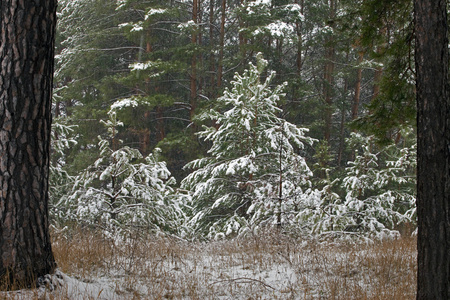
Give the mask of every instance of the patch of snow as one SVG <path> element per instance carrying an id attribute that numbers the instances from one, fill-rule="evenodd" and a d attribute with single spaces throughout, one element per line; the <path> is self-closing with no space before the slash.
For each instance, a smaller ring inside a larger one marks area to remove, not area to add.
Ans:
<path id="1" fill-rule="evenodd" d="M 138 32 L 143 30 L 143 27 L 142 26 L 137 24 L 133 24 L 133 26 L 131 30 L 129 31 L 134 32 Z"/>
<path id="2" fill-rule="evenodd" d="M 152 16 L 160 14 L 164 14 L 167 10 L 168 9 L 153 9 L 153 8 L 149 10 L 145 16 L 145 20 L 148 20 L 149 17 Z"/>
<path id="3" fill-rule="evenodd" d="M 129 107 L 136 107 L 138 106 L 138 102 L 135 100 L 130 98 L 126 98 L 117 101 L 112 104 L 110 108 L 112 110 L 121 110 L 122 108 Z"/>
<path id="4" fill-rule="evenodd" d="M 189 22 L 179 24 L 177 27 L 182 30 L 184 29 L 188 29 L 192 28 L 196 26 L 196 23 L 192 20 L 187 21 Z"/>
<path id="5" fill-rule="evenodd" d="M 132 71 L 140 70 L 144 70 L 148 69 L 154 65 L 154 63 L 150 61 L 149 62 L 143 63 L 138 63 L 130 64 L 129 67 L 131 70 Z"/>

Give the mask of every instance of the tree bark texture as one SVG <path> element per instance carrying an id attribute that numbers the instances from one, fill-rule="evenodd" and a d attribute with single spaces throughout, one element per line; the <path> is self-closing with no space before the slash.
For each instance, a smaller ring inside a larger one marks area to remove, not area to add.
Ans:
<path id="1" fill-rule="evenodd" d="M 446 0 L 415 0 L 416 64 L 418 151 L 417 191 L 418 237 L 418 282 L 417 299 L 450 299 L 450 171 L 450 108 L 448 80 L 448 49 Z"/>
<path id="2" fill-rule="evenodd" d="M 51 248 L 48 226 L 48 188 L 51 118 L 51 101 L 53 73 L 54 39 L 56 16 L 56 0 L 0 0 L 0 7 L 0 66 L 0 231 L 0 277 L 8 283 L 8 288 L 13 284 L 24 286 L 32 284 L 36 278 L 54 271 L 55 263 Z"/>

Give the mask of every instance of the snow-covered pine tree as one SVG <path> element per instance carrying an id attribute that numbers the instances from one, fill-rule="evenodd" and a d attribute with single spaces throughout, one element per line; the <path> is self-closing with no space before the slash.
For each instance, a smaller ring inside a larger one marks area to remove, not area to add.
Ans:
<path id="1" fill-rule="evenodd" d="M 180 233 L 185 217 L 180 203 L 172 187 L 175 182 L 167 168 L 165 162 L 158 161 L 158 149 L 146 157 L 142 156 L 139 150 L 124 146 L 120 147 L 122 142 L 116 137 L 118 127 L 123 124 L 117 120 L 115 107 L 108 112 L 109 120 L 101 121 L 108 129 L 108 138 L 99 137 L 98 145 L 100 152 L 98 159 L 81 174 L 76 179 L 72 192 L 62 204 L 69 207 L 68 217 L 81 224 L 101 228 L 105 234 L 110 235 L 126 232 L 137 228 L 142 232 L 167 232 Z"/>
<path id="2" fill-rule="evenodd" d="M 49 214 L 52 220 L 53 225 L 60 225 L 62 226 L 65 221 L 63 216 L 65 215 L 65 207 L 61 207 L 60 202 L 71 189 L 74 181 L 75 177 L 69 174 L 66 169 L 66 150 L 77 143 L 77 137 L 74 132 L 76 125 L 67 125 L 63 118 L 57 118 L 53 120 L 51 135 L 51 163 L 49 169 Z"/>
<path id="3" fill-rule="evenodd" d="M 305 135 L 307 129 L 298 127 L 279 117 L 282 111 L 277 105 L 283 95 L 282 91 L 286 84 L 271 88 L 270 84 L 276 73 L 271 71 L 264 81 L 260 81 L 267 64 L 261 54 L 257 54 L 257 65 L 250 63 L 248 68 L 242 75 L 236 74 L 231 89 L 226 89 L 222 97 L 217 100 L 220 111 L 212 110 L 203 114 L 200 118 L 213 120 L 217 126 L 204 127 L 204 131 L 199 132 L 199 136 L 210 143 L 209 156 L 189 162 L 185 167 L 195 170 L 182 181 L 182 188 L 192 191 L 194 215 L 190 223 L 200 235 L 210 238 L 215 238 L 238 234 L 243 234 L 249 230 L 255 230 L 261 226 L 287 223 L 300 202 L 309 189 L 309 178 L 312 174 L 299 150 L 303 149 L 304 143 L 312 144 L 313 140 Z"/>
<path id="4" fill-rule="evenodd" d="M 362 149 L 362 153 L 357 153 L 355 160 L 346 170 L 347 174 L 343 181 L 343 187 L 347 190 L 344 204 L 349 221 L 344 230 L 350 232 L 361 232 L 376 238 L 387 236 L 394 236 L 398 234 L 394 227 L 398 224 L 404 222 L 411 222 L 415 205 L 415 178 L 414 173 L 416 161 L 415 146 L 399 149 L 394 145 L 389 145 L 374 151 L 373 136 L 365 137 L 353 132 L 350 143 L 359 144 Z M 385 156 L 386 165 L 380 164 Z"/>
<path id="5" fill-rule="evenodd" d="M 314 198 L 309 207 L 301 212 L 298 217 L 304 224 L 308 224 L 312 235 L 317 235 L 341 237 L 356 237 L 364 239 L 375 239 L 398 236 L 397 226 L 405 222 L 415 224 L 415 179 L 416 149 L 415 145 L 400 148 L 393 144 L 385 146 L 377 146 L 374 142 L 375 136 L 364 136 L 358 133 L 353 133 L 348 141 L 352 149 L 357 149 L 355 160 L 350 162 L 345 171 L 345 176 L 340 183 L 344 189 L 345 196 L 341 197 L 334 193 L 330 192 L 340 182 L 329 180 L 329 184 L 322 189 L 320 197 Z"/>

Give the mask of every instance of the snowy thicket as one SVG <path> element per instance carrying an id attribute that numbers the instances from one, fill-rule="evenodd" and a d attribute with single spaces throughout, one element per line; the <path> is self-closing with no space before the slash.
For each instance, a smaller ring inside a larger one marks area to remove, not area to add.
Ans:
<path id="1" fill-rule="evenodd" d="M 400 233 L 396 230 L 401 223 L 415 223 L 415 177 L 413 176 L 416 164 L 416 149 L 414 145 L 399 150 L 394 144 L 383 147 L 378 147 L 374 144 L 372 136 L 366 137 L 359 134 L 353 133 L 348 144 L 355 150 L 356 157 L 345 170 L 345 177 L 341 180 L 329 181 L 317 197 L 310 198 L 310 205 L 298 214 L 299 222 L 306 224 L 313 235 L 346 237 L 353 236 L 361 238 L 377 239 L 387 237 L 395 237 Z M 342 198 L 335 192 L 340 184 L 344 191 Z"/>
<path id="2" fill-rule="evenodd" d="M 369 16 L 373 5 L 364 1 L 356 9 L 351 2 L 333 6 L 327 1 L 281 1 L 267 0 L 217 1 L 59 0 L 55 72 L 55 115 L 50 173 L 50 211 L 54 224 L 62 226 L 71 222 L 102 228 L 108 233 L 135 228 L 168 232 L 194 238 L 230 237 L 254 232 L 263 227 L 277 227 L 290 234 L 313 237 L 361 237 L 370 239 L 396 235 L 401 223 L 415 223 L 415 148 L 411 143 L 415 139 L 397 131 L 414 125 L 414 83 L 408 68 L 411 49 L 403 42 L 410 34 L 411 14 L 397 16 L 389 8 L 379 16 L 391 18 L 394 35 L 372 30 L 378 26 Z M 262 52 L 268 62 L 259 55 L 246 71 L 242 71 L 257 52 Z M 108 110 L 110 119 L 100 125 L 96 120 L 106 118 Z M 381 146 L 391 140 L 396 140 L 395 145 Z M 115 112 L 126 125 L 121 128 Z M 353 133 L 353 129 L 370 136 Z M 267 72 L 267 67 L 278 72 Z"/>
<path id="3" fill-rule="evenodd" d="M 51 136 L 51 147 L 52 151 L 51 156 L 52 160 L 49 169 L 49 189 L 50 209 L 50 213 L 54 219 L 53 221 L 58 223 L 62 220 L 58 219 L 59 212 L 57 203 L 70 191 L 75 178 L 68 173 L 65 168 L 66 162 L 65 151 L 77 143 L 74 131 L 75 125 L 67 125 L 60 119 L 55 119 L 52 125 Z"/>
<path id="4" fill-rule="evenodd" d="M 203 113 L 199 119 L 212 121 L 213 126 L 205 127 L 198 135 L 211 145 L 207 156 L 188 163 L 185 168 L 193 171 L 181 182 L 182 195 L 174 189 L 175 183 L 165 163 L 158 160 L 158 149 L 144 158 L 138 150 L 121 144 L 117 137 L 117 129 L 123 124 L 117 120 L 117 111 L 131 106 L 136 107 L 141 105 L 137 99 L 122 99 L 111 105 L 108 121 L 102 121 L 108 132 L 107 137 L 98 137 L 99 158 L 79 176 L 70 176 L 64 169 L 64 150 L 76 142 L 71 135 L 73 128 L 57 122 L 53 128 L 53 164 L 51 168 L 51 211 L 54 221 L 63 223 L 72 221 L 89 226 L 102 228 L 107 235 L 135 229 L 170 233 L 197 238 L 218 238 L 253 233 L 263 227 L 277 227 L 289 233 L 303 236 L 374 239 L 397 236 L 399 224 L 415 222 L 415 184 L 416 150 L 415 145 L 400 147 L 395 145 L 379 146 L 374 141 L 374 137 L 353 133 L 347 143 L 354 151 L 354 160 L 349 162 L 340 178 L 331 178 L 329 169 L 320 165 L 322 160 L 327 165 L 329 150 L 323 142 L 317 149 L 315 170 L 321 172 L 321 180 L 313 180 L 313 175 L 302 154 L 306 145 L 312 145 L 314 141 L 305 134 L 309 131 L 283 120 L 279 104 L 285 85 L 271 86 L 275 72 L 264 73 L 268 62 L 258 55 L 256 65 L 251 63 L 242 75 L 236 74 L 229 88 L 217 100 L 217 108 Z"/>
<path id="5" fill-rule="evenodd" d="M 282 111 L 277 105 L 283 95 L 282 91 L 285 85 L 280 85 L 274 88 L 269 85 L 276 74 L 270 71 L 264 82 L 260 79 L 267 64 L 261 55 L 257 55 L 257 66 L 250 63 L 249 68 L 242 75 L 236 74 L 231 89 L 226 89 L 222 97 L 217 100 L 220 110 L 212 110 L 201 117 L 215 121 L 215 126 L 207 127 L 198 135 L 211 143 L 208 157 L 194 160 L 185 167 L 195 170 L 183 180 L 182 187 L 192 191 L 194 216 L 190 223 L 198 234 L 212 238 L 241 234 L 255 230 L 264 225 L 288 224 L 301 203 L 310 192 L 310 183 L 309 178 L 312 174 L 304 159 L 298 152 L 304 148 L 304 143 L 312 144 L 313 140 L 305 135 L 307 130 L 296 126 L 279 117 Z"/>
<path id="6" fill-rule="evenodd" d="M 181 233 L 185 216 L 181 204 L 182 197 L 177 196 L 172 186 L 175 182 L 167 168 L 165 163 L 158 161 L 158 149 L 144 158 L 137 149 L 121 145 L 121 141 L 116 138 L 118 126 L 123 125 L 117 120 L 115 108 L 109 111 L 109 120 L 101 122 L 108 128 L 108 138 L 98 137 L 99 156 L 95 163 L 87 168 L 83 173 L 76 177 L 71 193 L 64 198 L 58 203 L 59 213 L 68 219 L 88 226 L 99 227 L 107 234 L 115 234 L 131 229 L 156 232 L 161 231 L 177 233 Z"/>

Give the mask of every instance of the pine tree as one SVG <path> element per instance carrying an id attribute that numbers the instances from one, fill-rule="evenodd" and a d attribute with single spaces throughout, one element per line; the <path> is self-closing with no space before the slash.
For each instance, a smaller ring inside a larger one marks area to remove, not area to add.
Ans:
<path id="1" fill-rule="evenodd" d="M 415 60 L 416 80 L 418 161 L 417 176 L 418 254 L 417 299 L 450 299 L 450 249 L 448 241 L 450 240 L 450 216 L 449 205 L 450 175 L 449 171 L 450 161 L 450 139 L 449 122 L 450 118 L 449 63 L 448 47 L 449 43 L 448 10 L 448 1 L 414 0 L 415 30 Z"/>
<path id="2" fill-rule="evenodd" d="M 289 222 L 290 214 L 303 194 L 307 193 L 311 173 L 303 157 L 297 152 L 304 148 L 304 143 L 312 144 L 313 140 L 305 135 L 307 129 L 299 128 L 279 117 L 282 111 L 277 105 L 281 98 L 284 85 L 279 85 L 272 89 L 270 85 L 276 73 L 271 71 L 262 83 L 261 78 L 268 62 L 258 53 L 256 65 L 249 63 L 249 68 L 242 75 L 236 74 L 231 89 L 226 89 L 222 97 L 217 100 L 219 108 L 224 111 L 212 110 L 204 114 L 201 118 L 214 120 L 216 126 L 206 127 L 198 135 L 211 144 L 207 157 L 195 160 L 185 166 L 195 170 L 183 180 L 182 187 L 192 191 L 194 216 L 190 222 L 199 234 L 212 238 L 237 234 L 243 234 L 249 230 L 255 230 L 262 226 L 276 224 L 280 226 Z"/>
<path id="3" fill-rule="evenodd" d="M 342 180 L 331 180 L 328 176 L 318 197 L 312 197 L 309 206 L 299 213 L 298 217 L 310 234 L 318 236 L 332 236 L 342 238 L 354 237 L 365 239 L 379 239 L 398 236 L 398 226 L 403 223 L 415 224 L 415 182 L 416 150 L 415 144 L 401 148 L 394 145 L 378 146 L 374 143 L 375 137 L 352 133 L 349 145 L 356 150 L 356 156 L 354 161 L 350 161 Z M 339 189 L 339 184 L 344 189 L 342 196 L 336 193 Z"/>
<path id="4" fill-rule="evenodd" d="M 116 109 L 112 108 L 108 114 L 110 119 L 101 122 L 106 126 L 108 133 L 107 139 L 99 136 L 98 146 L 100 151 L 98 159 L 81 174 L 76 179 L 72 192 L 60 202 L 61 206 L 69 208 L 67 218 L 75 221 L 82 225 L 98 227 L 106 234 L 112 235 L 124 233 L 134 229 L 139 229 L 143 232 L 181 232 L 184 215 L 182 211 L 182 205 L 171 186 L 175 183 L 168 170 L 165 163 L 158 161 L 158 149 L 144 158 L 137 149 L 126 146 L 120 147 L 121 141 L 117 139 L 117 128 L 123 124 L 117 120 Z"/>
<path id="5" fill-rule="evenodd" d="M 56 264 L 52 251 L 49 228 L 48 205 L 49 200 L 48 187 L 50 158 L 51 102 L 53 83 L 55 33 L 57 0 L 29 1 L 6 0 L 0 2 L 0 26 L 1 30 L 0 63 L 0 137 L 0 184 L 1 188 L 0 199 L 1 206 L 0 223 L 0 283 L 2 289 L 17 288 L 35 286 L 37 278 L 54 272 Z"/>
<path id="6" fill-rule="evenodd" d="M 67 157 L 66 153 L 69 148 L 77 144 L 77 137 L 75 134 L 76 125 L 65 125 L 65 118 L 59 118 L 54 120 L 52 125 L 51 140 L 51 145 L 52 159 L 49 170 L 50 170 L 49 181 L 49 197 L 50 201 L 49 206 L 49 212 L 52 223 L 60 228 L 66 221 L 64 218 L 66 208 L 59 205 L 59 201 L 69 193 L 76 178 L 67 171 Z"/>
<path id="7" fill-rule="evenodd" d="M 416 110 L 414 81 L 415 83 L 413 35 L 414 36 L 413 6 L 411 0 L 385 1 L 370 0 L 366 1 L 350 1 L 342 0 L 345 5 L 345 13 L 342 18 L 342 26 L 344 31 L 356 38 L 354 45 L 364 51 L 365 55 L 370 61 L 364 62 L 367 66 L 370 62 L 374 70 L 370 72 L 372 79 L 372 90 L 366 97 L 371 100 L 367 103 L 367 110 L 365 114 L 358 117 L 354 123 L 355 127 L 367 134 L 374 135 L 382 142 L 387 144 L 399 137 L 398 133 L 402 128 L 415 126 L 415 118 Z"/>
<path id="8" fill-rule="evenodd" d="M 55 102 L 55 117 L 68 118 L 67 125 L 77 125 L 78 143 L 66 151 L 68 166 L 71 173 L 76 174 L 92 163 L 96 157 L 94 151 L 98 135 L 104 133 L 104 128 L 97 120 L 107 117 L 109 107 L 113 101 L 128 90 L 113 80 L 118 75 L 128 71 L 128 65 L 132 56 L 139 51 L 138 47 L 127 40 L 122 31 L 117 25 L 136 16 L 115 10 L 116 6 L 115 1 L 93 0 L 59 0 L 58 5 L 58 21 L 55 64 L 55 81 L 57 98 Z"/>

